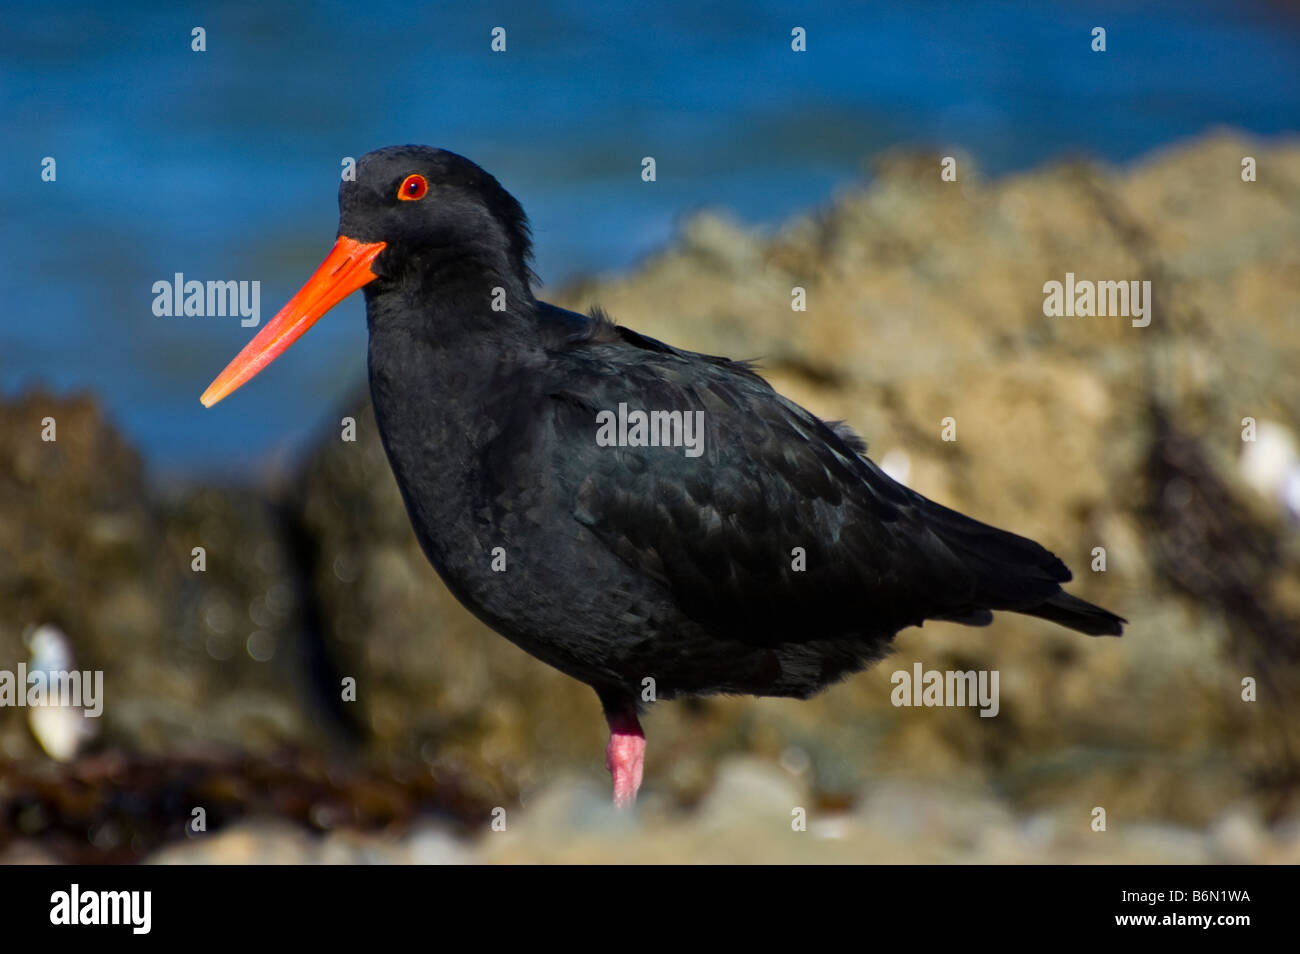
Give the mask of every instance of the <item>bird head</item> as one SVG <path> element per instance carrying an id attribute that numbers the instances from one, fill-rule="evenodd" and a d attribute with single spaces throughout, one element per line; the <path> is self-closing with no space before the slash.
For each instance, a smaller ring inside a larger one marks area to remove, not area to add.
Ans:
<path id="1" fill-rule="evenodd" d="M 428 276 L 440 275 L 439 263 L 459 268 L 469 263 L 476 274 L 508 283 L 525 296 L 529 295 L 531 246 L 527 222 L 521 206 L 492 176 L 468 159 L 448 151 L 424 146 L 393 146 L 366 154 L 357 161 L 353 177 L 343 179 L 339 192 L 340 222 L 335 247 L 300 290 L 222 371 L 200 398 L 208 408 L 235 391 L 282 354 L 325 313 L 356 290 L 374 283 L 369 293 L 418 284 Z"/>

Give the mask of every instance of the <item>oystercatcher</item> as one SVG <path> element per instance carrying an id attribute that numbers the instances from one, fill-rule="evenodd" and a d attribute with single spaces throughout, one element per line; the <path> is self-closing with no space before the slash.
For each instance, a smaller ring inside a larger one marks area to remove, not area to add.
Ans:
<path id="1" fill-rule="evenodd" d="M 595 689 L 610 725 L 607 759 L 617 804 L 633 802 L 641 780 L 645 742 L 637 716 L 646 702 L 716 692 L 805 698 L 883 657 L 897 631 L 932 618 L 986 626 L 997 609 L 1040 617 L 1090 635 L 1121 635 L 1124 619 L 1061 590 L 1072 574 L 1041 545 L 945 508 L 891 479 L 867 457 L 865 444 L 843 423 L 825 421 L 783 397 L 746 363 L 682 350 L 616 324 L 598 310 L 584 316 L 541 301 L 532 292 L 530 232 L 521 205 L 490 174 L 457 153 L 406 145 L 364 155 L 339 190 L 340 221 L 336 246 L 308 282 L 220 374 L 200 399 L 210 407 L 256 375 L 343 297 L 364 287 L 369 335 L 369 381 L 379 433 L 421 547 L 452 593 L 486 624 L 533 655 Z"/>

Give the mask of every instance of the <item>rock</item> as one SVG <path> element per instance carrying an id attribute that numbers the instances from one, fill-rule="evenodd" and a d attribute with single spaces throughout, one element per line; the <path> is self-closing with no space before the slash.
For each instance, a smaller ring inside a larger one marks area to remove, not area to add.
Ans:
<path id="1" fill-rule="evenodd" d="M 790 773 L 767 761 L 751 758 L 728 758 L 720 767 L 714 785 L 699 809 L 700 823 L 720 827 L 734 827 L 753 822 L 767 823 L 782 822 L 789 825 L 796 810 L 807 814 L 808 793 Z"/>
<path id="2" fill-rule="evenodd" d="M 319 849 L 314 838 L 301 829 L 284 822 L 265 821 L 240 825 L 211 835 L 197 836 L 168 846 L 150 858 L 147 863 L 163 865 L 174 864 L 242 865 L 265 864 L 314 864 L 319 857 Z"/>
<path id="3" fill-rule="evenodd" d="M 100 728 L 104 743 L 157 753 L 195 744 L 227 744 L 266 749 L 290 742 L 321 741 L 320 720 L 303 685 L 304 661 L 292 557 L 287 553 L 274 507 L 263 495 L 248 491 L 204 489 L 171 496 L 156 494 L 146 481 L 138 459 L 88 397 L 61 398 L 37 392 L 0 406 L 0 545 L 0 667 L 11 671 L 29 655 L 23 640 L 40 625 L 52 624 L 64 633 L 78 668 L 102 671 L 105 701 Z M 42 757 L 19 708 L 0 708 L 0 752 L 17 759 Z M 205 547 L 206 572 L 193 571 L 193 548 Z M 54 441 L 41 440 L 43 419 L 55 421 Z"/>
<path id="4" fill-rule="evenodd" d="M 463 842 L 443 828 L 433 825 L 421 825 L 405 839 L 407 863 L 419 865 L 444 865 L 472 863 L 473 857 Z"/>
<path id="5" fill-rule="evenodd" d="M 1249 864 L 1262 856 L 1268 835 L 1251 806 L 1242 805 L 1226 813 L 1214 823 L 1209 832 L 1211 849 L 1220 863 L 1229 864 Z"/>

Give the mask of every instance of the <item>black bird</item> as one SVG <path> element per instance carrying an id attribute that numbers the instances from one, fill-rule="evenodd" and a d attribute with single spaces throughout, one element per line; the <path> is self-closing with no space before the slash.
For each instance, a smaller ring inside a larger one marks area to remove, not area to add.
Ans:
<path id="1" fill-rule="evenodd" d="M 987 626 L 995 609 L 1034 615 L 1090 635 L 1120 635 L 1124 619 L 1062 591 L 1070 570 L 1043 546 L 952 511 L 895 482 L 865 455 L 866 445 L 843 423 L 824 421 L 783 397 L 745 363 L 682 350 L 615 324 L 599 311 L 584 316 L 535 299 L 530 234 L 522 207 L 491 175 L 460 155 L 424 146 L 382 148 L 363 157 L 339 190 L 340 224 L 335 248 L 305 286 L 221 373 L 200 399 L 210 407 L 258 373 L 339 300 L 364 286 L 369 334 L 369 379 L 380 435 L 422 550 L 455 596 L 487 625 L 543 661 L 594 688 L 612 731 L 607 756 L 617 804 L 632 802 L 640 784 L 645 744 L 637 716 L 644 701 L 716 693 L 806 697 L 885 656 L 896 632 L 933 618 Z"/>

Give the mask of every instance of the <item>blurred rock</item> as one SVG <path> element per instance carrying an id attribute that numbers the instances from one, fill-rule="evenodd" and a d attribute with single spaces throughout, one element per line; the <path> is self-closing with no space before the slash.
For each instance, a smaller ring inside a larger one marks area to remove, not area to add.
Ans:
<path id="1" fill-rule="evenodd" d="M 1239 813 L 1230 811 L 1208 829 L 1156 823 L 1121 824 L 1093 832 L 1088 814 L 1017 814 L 993 792 L 894 782 L 868 790 L 857 813 L 810 811 L 806 831 L 792 827 L 786 791 L 779 804 L 762 795 L 752 802 L 745 798 L 760 791 L 774 795 L 780 788 L 778 767 L 740 760 L 726 764 L 722 773 L 728 781 L 737 800 L 727 802 L 719 792 L 717 808 L 688 812 L 653 810 L 620 815 L 618 823 L 596 822 L 576 808 L 586 805 L 607 819 L 609 808 L 588 783 L 569 779 L 545 787 L 540 798 L 498 830 L 485 825 L 469 838 L 437 825 L 420 825 L 406 831 L 366 833 L 342 830 L 315 834 L 268 820 L 243 822 L 221 833 L 172 845 L 150 857 L 153 863 L 406 864 L 664 864 L 798 864 L 802 863 L 879 864 L 1119 864 L 1294 863 L 1300 851 L 1300 817 L 1270 829 L 1251 823 L 1249 836 L 1243 838 Z M 750 811 L 766 804 L 773 812 Z M 1225 838 L 1235 844 L 1225 854 Z"/>
<path id="2" fill-rule="evenodd" d="M 1240 806 L 1234 810 L 1230 810 L 1214 823 L 1209 832 L 1211 842 L 1216 859 L 1226 864 L 1248 864 L 1261 857 L 1269 837 L 1252 806 Z"/>
<path id="3" fill-rule="evenodd" d="M 202 864 L 225 865 L 274 864 L 461 864 L 471 862 L 472 856 L 467 846 L 445 830 L 427 824 L 401 837 L 343 831 L 325 836 L 313 835 L 286 823 L 269 820 L 242 823 L 206 838 L 177 843 L 160 851 L 147 860 L 152 864 Z"/>
<path id="4" fill-rule="evenodd" d="M 146 483 L 139 461 L 90 399 L 34 394 L 0 406 L 0 568 L 0 668 L 12 671 L 28 654 L 23 639 L 36 625 L 52 623 L 66 634 L 79 669 L 103 670 L 105 702 L 99 728 L 105 744 L 158 753 L 196 744 L 223 744 L 265 750 L 287 742 L 320 741 L 320 720 L 302 686 L 303 643 L 294 572 L 273 505 L 257 492 L 207 489 L 176 494 L 159 494 Z M 15 759 L 39 757 L 40 750 L 24 724 L 22 708 L 0 708 L 0 754 Z M 206 572 L 193 571 L 193 548 L 205 548 Z M 56 421 L 55 441 L 41 440 L 43 419 Z"/>
<path id="5" fill-rule="evenodd" d="M 326 758 L 317 753 L 284 749 L 258 756 L 208 750 L 200 755 L 150 756 L 108 752 L 64 764 L 42 761 L 0 765 L 0 859 L 11 849 L 25 856 L 34 843 L 59 862 L 137 862 L 171 841 L 176 852 L 186 853 L 179 843 L 191 843 L 189 855 L 206 863 L 236 863 L 241 852 L 253 851 L 237 837 L 225 840 L 225 831 L 270 820 L 295 836 L 261 849 L 260 859 L 297 863 L 321 860 L 298 851 L 309 833 L 341 833 L 331 844 L 362 853 L 371 842 L 420 829 L 423 839 L 406 846 L 427 859 L 452 860 L 454 853 L 442 834 L 473 831 L 490 816 L 489 807 L 472 799 L 454 776 L 436 775 L 421 765 L 368 766 L 352 760 Z"/>
<path id="6" fill-rule="evenodd" d="M 720 766 L 714 785 L 698 809 L 701 824 L 727 827 L 752 821 L 763 821 L 770 824 L 774 820 L 790 822 L 795 811 L 807 812 L 807 792 L 791 775 L 769 761 L 751 758 L 729 758 Z"/>

